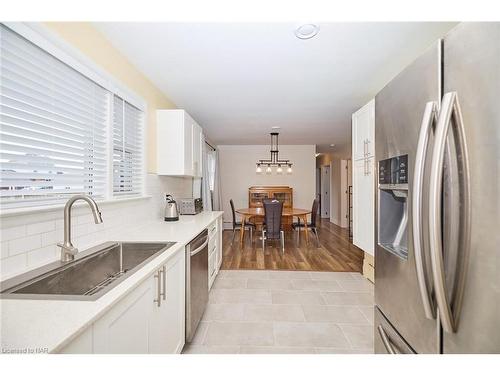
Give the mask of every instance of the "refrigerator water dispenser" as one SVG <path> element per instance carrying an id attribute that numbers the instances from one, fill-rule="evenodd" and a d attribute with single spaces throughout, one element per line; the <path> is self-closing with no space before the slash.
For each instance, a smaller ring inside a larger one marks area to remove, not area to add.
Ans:
<path id="1" fill-rule="evenodd" d="M 382 160 L 379 162 L 378 211 L 378 245 L 384 249 L 404 259 L 408 258 L 408 237 L 407 233 L 408 221 L 408 182 L 407 169 L 408 155 L 404 155 Z"/>

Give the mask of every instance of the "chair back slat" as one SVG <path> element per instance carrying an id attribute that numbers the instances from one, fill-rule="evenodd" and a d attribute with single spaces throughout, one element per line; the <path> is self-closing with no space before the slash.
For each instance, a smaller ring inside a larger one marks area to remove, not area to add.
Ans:
<path id="1" fill-rule="evenodd" d="M 317 222 L 318 209 L 319 201 L 316 197 L 313 202 L 311 216 L 311 225 L 312 227 L 316 227 L 316 220 Z"/>
<path id="2" fill-rule="evenodd" d="M 280 237 L 281 225 L 283 206 L 282 202 L 275 200 L 264 200 L 263 203 L 265 215 L 266 235 L 267 239 L 279 239 Z"/>
<path id="3" fill-rule="evenodd" d="M 232 218 L 233 230 L 236 226 L 236 216 L 235 212 L 234 203 L 232 199 L 230 199 L 230 203 L 232 214 Z"/>

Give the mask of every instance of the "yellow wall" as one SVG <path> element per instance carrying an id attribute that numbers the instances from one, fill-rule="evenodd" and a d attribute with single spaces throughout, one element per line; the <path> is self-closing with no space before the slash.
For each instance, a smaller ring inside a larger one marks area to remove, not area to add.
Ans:
<path id="1" fill-rule="evenodd" d="M 147 102 L 147 140 L 146 144 L 147 164 L 147 169 L 150 174 L 156 172 L 156 109 L 162 109 L 175 108 L 175 104 L 170 101 L 160 90 L 105 38 L 100 32 L 89 23 L 81 22 L 50 22 L 44 24 L 50 29 L 87 56 L 143 99 Z"/>

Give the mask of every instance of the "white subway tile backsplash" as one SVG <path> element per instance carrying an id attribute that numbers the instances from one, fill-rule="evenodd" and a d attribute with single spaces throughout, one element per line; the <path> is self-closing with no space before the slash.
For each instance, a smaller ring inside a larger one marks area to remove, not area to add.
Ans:
<path id="1" fill-rule="evenodd" d="M 72 212 L 72 236 L 74 245 L 82 251 L 90 247 L 106 241 L 119 240 L 122 233 L 148 220 L 162 217 L 164 206 L 164 194 L 168 193 L 177 198 L 192 196 L 192 179 L 160 176 L 149 174 L 146 179 L 146 194 L 153 196 L 149 199 L 119 202 L 99 207 L 102 213 L 103 224 L 95 225 L 92 213 L 87 205 L 74 206 Z M 55 245 L 63 240 L 63 209 L 55 211 L 30 213 L 0 218 L 1 270 L 0 279 L 5 279 L 27 271 L 58 259 L 60 255 L 60 249 Z"/>
<path id="2" fill-rule="evenodd" d="M 63 231 L 61 230 L 56 230 L 48 232 L 41 234 L 41 246 L 44 247 L 50 245 L 56 244 L 58 242 L 62 242 L 63 238 Z"/>
<path id="3" fill-rule="evenodd" d="M 26 268 L 27 264 L 27 257 L 26 253 L 22 253 L 15 256 L 8 257 L 0 260 L 0 275 L 3 280 L 18 273 Z"/>
<path id="4" fill-rule="evenodd" d="M 8 257 L 9 246 L 8 245 L 8 241 L 5 241 L 0 243 L 0 247 L 1 257 L 2 259 Z"/>
<path id="5" fill-rule="evenodd" d="M 55 224 L 54 220 L 50 221 L 37 223 L 26 225 L 26 233 L 27 235 L 43 233 L 49 231 L 50 231 L 55 229 Z"/>
<path id="6" fill-rule="evenodd" d="M 9 241 L 9 255 L 12 256 L 22 253 L 25 253 L 31 250 L 41 247 L 41 237 L 40 233 L 35 235 L 32 235 L 16 239 Z"/>
<path id="7" fill-rule="evenodd" d="M 29 267 L 40 266 L 54 261 L 58 259 L 58 257 L 56 254 L 56 250 L 55 245 L 51 245 L 34 250 L 27 253 L 27 263 Z"/>
<path id="8" fill-rule="evenodd" d="M 20 225 L 22 226 L 18 226 L 6 228 L 1 230 L 1 241 L 7 241 L 18 238 L 24 237 L 26 234 L 26 226 L 24 225 Z"/>

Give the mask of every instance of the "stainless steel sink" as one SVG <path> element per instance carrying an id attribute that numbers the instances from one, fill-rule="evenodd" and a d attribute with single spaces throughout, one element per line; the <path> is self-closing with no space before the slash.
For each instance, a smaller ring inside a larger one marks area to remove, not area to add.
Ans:
<path id="1" fill-rule="evenodd" d="M 176 242 L 107 242 L 79 254 L 75 260 L 68 263 L 56 262 L 3 282 L 0 287 L 2 298 L 49 299 L 61 299 L 94 300 L 102 296 L 140 268 L 173 245 Z"/>

